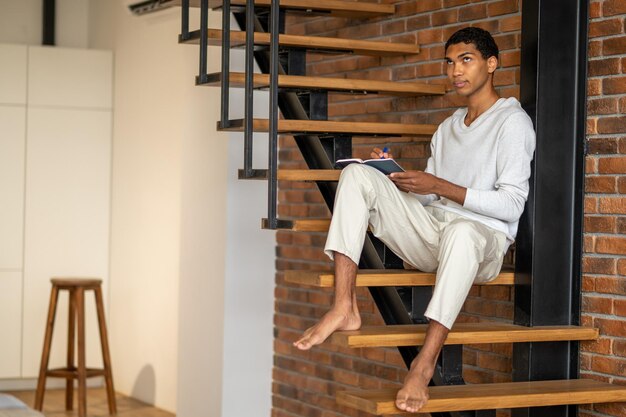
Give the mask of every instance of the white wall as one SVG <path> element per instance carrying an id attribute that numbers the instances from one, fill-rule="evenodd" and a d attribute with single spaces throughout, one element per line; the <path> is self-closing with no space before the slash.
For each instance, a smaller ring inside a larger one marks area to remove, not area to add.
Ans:
<path id="1" fill-rule="evenodd" d="M 266 182 L 236 180 L 236 170 L 241 167 L 242 136 L 217 133 L 214 126 L 219 113 L 219 89 L 193 86 L 197 68 L 197 47 L 178 45 L 179 11 L 175 9 L 143 17 L 132 17 L 121 0 L 58 0 L 59 19 L 73 23 L 57 24 L 58 44 L 114 50 L 114 115 L 112 163 L 109 329 L 116 390 L 177 413 L 178 417 L 270 415 L 271 402 L 272 332 L 274 273 L 274 233 L 260 230 L 260 220 L 266 213 Z M 41 38 L 41 0 L 0 0 L 0 41 L 39 45 Z M 266 141 L 257 137 L 257 168 L 265 165 Z M 267 97 L 257 92 L 256 114 L 263 117 L 267 109 Z M 219 64 L 219 48 L 210 48 L 210 66 L 216 71 Z M 241 93 L 230 101 L 234 116 L 241 116 Z M 211 27 L 220 27 L 220 13 L 210 13 Z M 79 2 L 77 9 L 65 8 L 72 2 Z M 192 12 L 192 22 L 197 21 L 197 14 Z"/>
<path id="2" fill-rule="evenodd" d="M 194 86 L 198 47 L 176 44 L 180 23 L 177 9 L 140 17 L 132 17 L 117 0 L 112 17 L 113 24 L 97 24 L 88 36 L 96 47 L 109 42 L 103 32 L 115 28 L 114 46 L 116 61 L 113 184 L 111 321 L 117 389 L 164 408 L 176 411 L 179 417 L 213 416 L 238 417 L 243 413 L 269 415 L 271 398 L 272 334 L 274 266 L 274 233 L 260 230 L 260 219 L 266 211 L 266 182 L 237 182 L 236 171 L 241 165 L 242 135 L 229 136 L 215 131 L 215 123 L 219 115 L 219 89 Z M 91 15 L 107 16 L 105 0 L 92 0 Z M 219 48 L 210 48 L 209 71 L 219 71 Z M 258 95 L 257 113 L 267 113 L 267 96 Z M 232 98 L 233 117 L 241 116 L 242 100 Z M 220 13 L 210 13 L 211 27 L 220 27 Z M 260 166 L 267 157 L 264 144 L 259 150 Z M 254 350 L 242 340 L 254 339 Z M 246 390 L 246 401 L 241 401 L 242 388 Z M 192 12 L 192 23 L 197 21 L 197 14 Z M 154 308 L 153 298 L 159 300 L 158 308 Z"/>
<path id="3" fill-rule="evenodd" d="M 41 45 L 42 39 L 43 0 L 0 0 L 0 40 L 5 43 L 10 43 L 34 45 Z M 81 48 L 86 48 L 88 44 L 89 8 L 89 0 L 56 0 L 56 29 L 55 44 L 59 46 Z"/>

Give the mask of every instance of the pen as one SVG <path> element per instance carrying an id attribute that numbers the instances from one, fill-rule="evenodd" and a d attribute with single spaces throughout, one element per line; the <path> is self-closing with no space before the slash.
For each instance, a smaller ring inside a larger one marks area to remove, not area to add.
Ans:
<path id="1" fill-rule="evenodd" d="M 383 153 L 380 158 L 381 159 L 385 159 L 385 158 L 384 154 L 389 152 L 389 149 L 386 147 L 384 147 L 382 151 Z"/>

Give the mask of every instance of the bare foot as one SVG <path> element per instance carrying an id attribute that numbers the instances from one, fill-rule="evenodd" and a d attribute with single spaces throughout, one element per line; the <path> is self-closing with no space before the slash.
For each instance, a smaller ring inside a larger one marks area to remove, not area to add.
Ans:
<path id="1" fill-rule="evenodd" d="M 360 328 L 361 324 L 361 319 L 356 307 L 346 310 L 341 310 L 336 307 L 334 307 L 322 317 L 318 323 L 305 331 L 300 339 L 292 344 L 300 350 L 307 350 L 316 345 L 323 343 L 331 334 L 337 330 L 356 330 Z"/>
<path id="2" fill-rule="evenodd" d="M 417 365 L 418 366 L 412 366 L 404 381 L 403 388 L 398 391 L 395 403 L 398 409 L 412 413 L 416 413 L 425 406 L 429 398 L 428 384 L 431 379 L 434 372 L 434 368 Z"/>

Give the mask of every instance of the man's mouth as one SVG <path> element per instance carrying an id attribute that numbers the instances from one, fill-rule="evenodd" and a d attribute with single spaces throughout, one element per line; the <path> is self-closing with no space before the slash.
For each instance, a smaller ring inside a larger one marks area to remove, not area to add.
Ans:
<path id="1" fill-rule="evenodd" d="M 466 82 L 464 81 L 454 81 L 453 84 L 455 88 L 461 88 L 465 86 L 466 84 Z"/>

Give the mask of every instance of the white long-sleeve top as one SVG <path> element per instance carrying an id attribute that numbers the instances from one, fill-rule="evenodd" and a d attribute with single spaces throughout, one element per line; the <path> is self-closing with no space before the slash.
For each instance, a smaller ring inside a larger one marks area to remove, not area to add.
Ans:
<path id="1" fill-rule="evenodd" d="M 425 171 L 467 189 L 464 206 L 445 198 L 439 198 L 435 195 L 414 195 L 425 205 L 430 205 L 462 215 L 505 233 L 510 244 L 514 240 L 529 190 L 530 165 L 535 147 L 535 134 L 531 120 L 515 98 L 500 98 L 496 103 L 472 122 L 470 126 L 466 126 L 464 122 L 468 108 L 459 109 L 439 126 L 431 141 L 431 156 L 428 161 Z"/>

